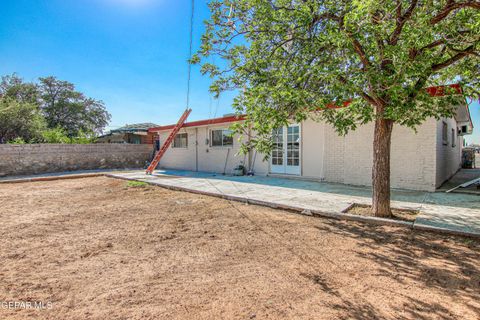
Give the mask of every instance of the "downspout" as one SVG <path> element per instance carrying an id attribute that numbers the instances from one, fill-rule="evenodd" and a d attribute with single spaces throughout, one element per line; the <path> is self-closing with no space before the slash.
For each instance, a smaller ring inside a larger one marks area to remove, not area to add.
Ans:
<path id="1" fill-rule="evenodd" d="M 248 171 L 254 171 L 254 168 L 252 168 L 252 152 L 251 148 L 249 147 L 248 152 L 248 167 L 247 165 Z M 249 124 L 248 129 L 248 139 L 247 141 L 248 145 L 250 146 L 251 138 L 251 124 Z"/>
<path id="2" fill-rule="evenodd" d="M 324 181 L 326 176 L 325 171 L 325 156 L 326 158 L 325 151 L 325 142 L 326 138 L 325 134 L 326 130 L 326 125 L 327 124 L 323 123 L 323 134 L 322 151 L 322 159 L 321 174 L 321 178 L 320 176 L 321 181 Z"/>
<path id="3" fill-rule="evenodd" d="M 197 173 L 198 171 L 198 128 L 195 128 L 195 169 Z"/>

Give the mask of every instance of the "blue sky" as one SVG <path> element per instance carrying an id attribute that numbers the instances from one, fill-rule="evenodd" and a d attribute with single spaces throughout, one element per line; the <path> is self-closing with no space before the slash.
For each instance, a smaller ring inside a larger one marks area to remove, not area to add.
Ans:
<path id="1" fill-rule="evenodd" d="M 28 82 L 42 76 L 52 75 L 75 84 L 79 90 L 92 97 L 103 100 L 112 115 L 111 128 L 135 122 L 150 122 L 165 124 L 176 122 L 186 106 L 186 92 L 190 1 L 156 0 L 17 0 L 2 2 L 2 18 L 0 22 L 0 75 L 16 72 Z M 214 115 L 216 109 L 218 117 L 231 111 L 231 94 L 221 97 L 217 107 L 217 102 L 210 103 L 209 78 L 200 74 L 198 66 L 193 68 L 192 79 L 191 104 L 193 110 L 190 119 L 203 119 Z M 204 21 L 208 16 L 207 2 L 196 0 L 194 45 L 198 47 Z"/>
<path id="2" fill-rule="evenodd" d="M 111 128 L 137 122 L 152 122 L 165 125 L 176 122 L 186 105 L 186 90 L 190 1 L 185 0 L 16 0 L 2 2 L 2 17 L 0 21 L 0 76 L 16 72 L 27 81 L 32 81 L 41 76 L 52 75 L 75 84 L 79 90 L 94 98 L 103 100 L 112 116 Z M 189 120 L 203 119 L 231 112 L 232 93 L 222 96 L 219 103 L 212 101 L 208 90 L 210 79 L 199 74 L 198 66 L 192 69 L 191 106 L 193 110 Z M 203 29 L 202 21 L 208 18 L 208 10 L 205 0 L 197 0 L 195 9 L 194 46 L 198 47 Z M 478 102 L 470 107 L 476 126 L 475 135 L 468 138 L 480 144 L 480 109 Z"/>

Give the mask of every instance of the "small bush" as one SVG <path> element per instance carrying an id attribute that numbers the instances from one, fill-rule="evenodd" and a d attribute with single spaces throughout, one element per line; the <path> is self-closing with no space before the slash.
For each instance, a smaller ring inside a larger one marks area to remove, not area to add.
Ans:
<path id="1" fill-rule="evenodd" d="M 128 181 L 126 185 L 129 188 L 144 188 L 148 186 L 149 185 L 145 182 L 137 181 Z"/>
<path id="2" fill-rule="evenodd" d="M 48 129 L 42 132 L 42 137 L 44 142 L 47 143 L 63 143 L 68 144 L 66 143 L 71 143 L 71 139 L 67 136 L 66 132 L 61 128 L 57 127 L 57 128 Z"/>
<path id="3" fill-rule="evenodd" d="M 79 132 L 77 136 L 73 137 L 69 137 L 64 129 L 59 127 L 55 128 L 49 129 L 43 131 L 42 134 L 43 142 L 48 143 L 74 144 L 86 144 L 93 143 L 96 139 L 81 131 Z"/>
<path id="4" fill-rule="evenodd" d="M 26 144 L 26 142 L 23 138 L 19 137 L 16 138 L 8 142 L 10 144 Z"/>

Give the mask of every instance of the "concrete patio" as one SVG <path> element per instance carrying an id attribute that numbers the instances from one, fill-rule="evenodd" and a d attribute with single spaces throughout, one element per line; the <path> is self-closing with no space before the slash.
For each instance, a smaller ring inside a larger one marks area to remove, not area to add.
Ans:
<path id="1" fill-rule="evenodd" d="M 165 187 L 232 198 L 236 200 L 261 204 L 276 205 L 281 208 L 290 207 L 300 208 L 306 212 L 315 211 L 338 216 L 353 203 L 364 204 L 371 204 L 371 188 L 284 178 L 258 176 L 250 177 L 246 176 L 236 177 L 210 173 L 170 170 L 158 170 L 152 175 L 147 175 L 142 171 L 112 173 L 106 175 L 119 178 L 142 181 Z M 405 190 L 392 190 L 392 207 L 419 210 L 421 213 L 411 227 L 419 229 L 436 229 L 480 236 L 480 199 L 479 195 L 438 192 L 434 193 Z"/>

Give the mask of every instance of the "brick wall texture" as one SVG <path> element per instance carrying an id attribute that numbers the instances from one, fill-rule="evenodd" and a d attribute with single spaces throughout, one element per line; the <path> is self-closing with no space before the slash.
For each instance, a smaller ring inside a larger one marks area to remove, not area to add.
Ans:
<path id="1" fill-rule="evenodd" d="M 143 168 L 146 161 L 151 160 L 153 152 L 153 146 L 145 144 L 38 144 L 11 145 L 4 144 L 0 146 L 0 175 L 21 175 L 78 170 L 115 168 Z"/>

